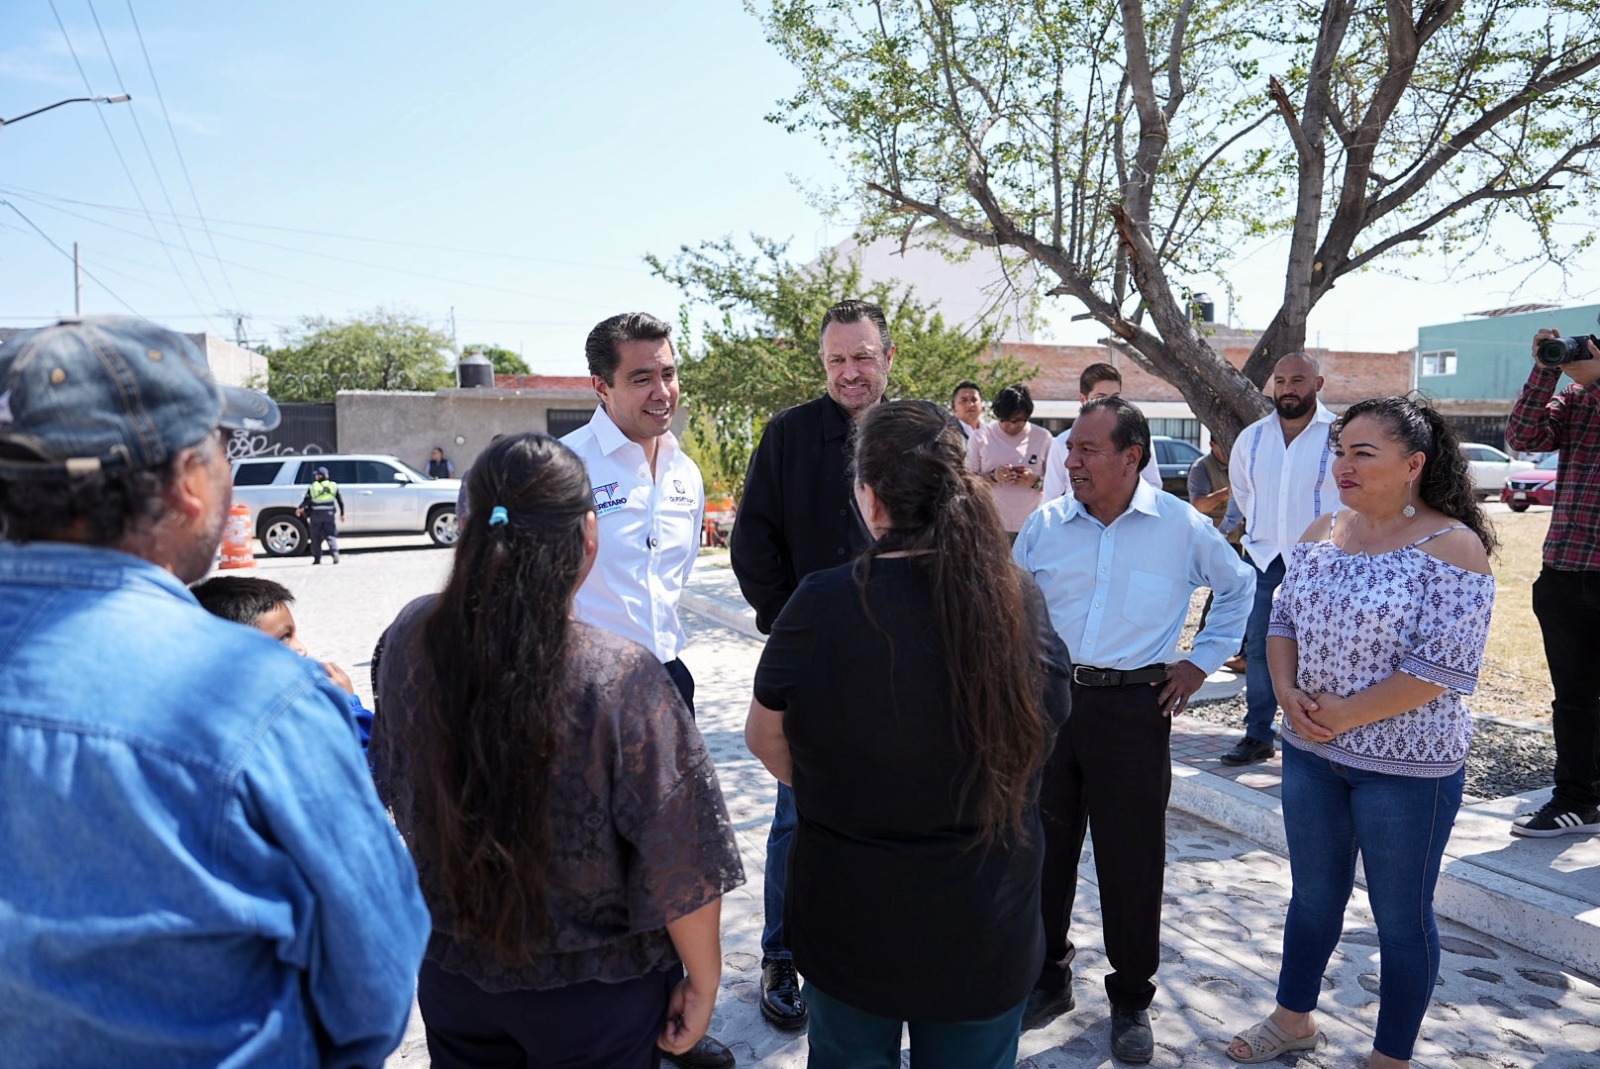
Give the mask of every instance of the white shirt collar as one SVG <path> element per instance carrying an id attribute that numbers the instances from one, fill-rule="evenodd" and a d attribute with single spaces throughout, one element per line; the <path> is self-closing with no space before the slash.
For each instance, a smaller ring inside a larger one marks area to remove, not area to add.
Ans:
<path id="1" fill-rule="evenodd" d="M 603 454 L 609 457 L 625 446 L 631 444 L 643 451 L 644 447 L 627 436 L 615 424 L 604 404 L 599 404 L 589 425 Z M 660 437 L 659 447 L 664 452 L 659 452 L 657 458 L 657 469 L 671 459 L 677 449 L 675 435 L 669 430 Z"/>

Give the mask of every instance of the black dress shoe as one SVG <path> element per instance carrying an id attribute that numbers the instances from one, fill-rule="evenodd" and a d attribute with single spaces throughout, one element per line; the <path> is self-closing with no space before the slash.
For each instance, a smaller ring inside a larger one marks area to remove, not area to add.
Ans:
<path id="1" fill-rule="evenodd" d="M 1237 743 L 1234 748 L 1221 755 L 1220 759 L 1222 763 L 1232 766 L 1240 766 L 1270 759 L 1275 755 L 1275 747 L 1271 741 L 1262 741 L 1246 736 Z"/>
<path id="2" fill-rule="evenodd" d="M 680 1054 L 674 1054 L 663 1051 L 662 1055 L 665 1060 L 685 1069 L 732 1069 L 736 1063 L 731 1051 L 722 1043 L 708 1035 L 700 1040 L 695 1046 Z"/>
<path id="3" fill-rule="evenodd" d="M 800 992 L 800 983 L 792 959 L 765 958 L 762 962 L 759 1005 L 763 1017 L 774 1026 L 784 1030 L 798 1030 L 804 1028 L 808 1020 L 808 1011 Z"/>
<path id="4" fill-rule="evenodd" d="M 1147 1064 L 1153 1056 L 1153 1037 L 1147 1010 L 1122 1008 L 1113 1004 L 1111 1017 L 1112 1053 L 1121 1062 L 1133 1064 Z"/>
<path id="5" fill-rule="evenodd" d="M 1022 1031 L 1028 1031 L 1043 1027 L 1055 1018 L 1074 1009 L 1075 1001 L 1070 981 L 1065 986 L 1057 990 L 1045 990 L 1035 986 L 1027 996 L 1022 1023 Z"/>

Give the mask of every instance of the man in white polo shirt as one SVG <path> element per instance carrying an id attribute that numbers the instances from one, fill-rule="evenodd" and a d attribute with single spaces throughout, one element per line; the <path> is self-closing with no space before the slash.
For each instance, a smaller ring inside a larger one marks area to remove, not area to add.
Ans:
<path id="1" fill-rule="evenodd" d="M 636 312 L 611 316 L 592 329 L 584 346 L 593 386 L 601 402 L 589 423 L 561 439 L 585 462 L 590 478 L 599 529 L 599 550 L 593 567 L 574 599 L 574 615 L 582 621 L 640 643 L 659 658 L 693 714 L 694 680 L 679 657 L 686 638 L 678 618 L 678 604 L 698 553 L 704 514 L 703 480 L 698 467 L 681 449 L 670 429 L 680 392 L 670 324 L 649 314 Z M 662 1057 L 690 1069 L 725 1069 L 736 1063 L 727 1047 L 708 1035 L 686 1053 Z"/>
<path id="2" fill-rule="evenodd" d="M 1066 460 L 1069 450 L 1068 442 L 1072 432 L 1070 427 L 1055 437 L 1047 456 L 1042 499 L 1039 506 L 1073 492 L 1066 467 Z M 1112 364 L 1097 362 L 1087 366 L 1080 375 L 1080 403 L 1106 397 L 1120 397 L 1123 384 L 1120 372 Z M 1153 459 L 1139 473 L 1142 480 L 1157 490 L 1163 489 L 1158 465 Z"/>
<path id="3" fill-rule="evenodd" d="M 1273 412 L 1245 428 L 1235 441 L 1229 466 L 1231 495 L 1246 523 L 1242 545 L 1256 572 L 1256 600 L 1246 628 L 1246 699 L 1245 736 L 1220 759 L 1229 765 L 1243 765 L 1270 758 L 1274 753 L 1276 700 L 1266 654 L 1266 640 L 1274 594 L 1283 579 L 1289 553 L 1313 519 L 1342 507 L 1333 470 L 1329 432 L 1336 415 L 1317 400 L 1324 383 L 1317 360 L 1302 351 L 1279 358 L 1272 376 Z"/>

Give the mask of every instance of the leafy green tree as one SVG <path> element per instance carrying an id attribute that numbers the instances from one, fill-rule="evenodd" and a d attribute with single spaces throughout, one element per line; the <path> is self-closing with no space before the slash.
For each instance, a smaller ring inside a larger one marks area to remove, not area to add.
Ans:
<path id="1" fill-rule="evenodd" d="M 268 366 L 266 387 L 271 397 L 281 402 L 332 402 L 339 390 L 395 390 L 430 391 L 455 384 L 449 362 L 449 338 L 413 317 L 380 308 L 364 316 L 338 321 L 318 316 L 303 317 L 296 329 L 286 332 L 285 345 L 265 351 Z"/>
<path id="2" fill-rule="evenodd" d="M 1446 264 L 1478 251 L 1498 252 L 1493 236 L 1502 221 L 1539 238 L 1538 260 L 1571 264 L 1591 240 L 1586 229 L 1561 232 L 1556 223 L 1593 202 L 1592 164 L 1600 141 L 1600 9 L 1590 0 L 1549 0 L 1537 6 L 1493 0 L 1076 0 L 1068 4 L 1029 0 L 874 0 L 746 0 L 776 47 L 799 70 L 800 86 L 770 120 L 820 137 L 852 173 L 869 237 L 932 221 L 960 241 L 1020 251 L 1059 282 L 1050 292 L 1075 300 L 1130 358 L 1178 387 L 1198 415 L 1226 442 L 1267 407 L 1258 390 L 1279 355 L 1304 347 L 1308 313 L 1338 281 L 1384 257 L 1407 252 Z M 1184 280 L 1221 277 L 1273 233 L 1289 236 L 1281 304 L 1240 374 L 1214 353 L 1192 311 Z"/>
<path id="3" fill-rule="evenodd" d="M 890 373 L 889 396 L 948 402 L 955 384 L 971 378 L 988 394 L 1037 374 L 1037 368 L 995 354 L 995 340 L 1003 323 L 988 323 L 970 331 L 952 327 L 916 299 L 913 291 L 884 281 L 865 283 L 858 264 L 830 254 L 812 265 L 798 265 L 787 259 L 787 243 L 752 236 L 755 252 L 744 252 L 730 237 L 683 249 L 669 262 L 653 255 L 646 257 L 655 274 L 679 288 L 690 303 L 714 307 L 723 315 L 719 323 L 702 327 L 696 344 L 685 310 L 679 344 L 682 391 L 689 418 L 688 447 L 714 491 L 739 497 L 752 449 L 766 423 L 776 412 L 822 395 L 826 380 L 819 360 L 819 326 L 826 310 L 840 300 L 855 296 L 883 306 L 897 352 Z"/>
<path id="4" fill-rule="evenodd" d="M 494 373 L 499 374 L 531 375 L 532 370 L 518 353 L 498 346 L 482 345 L 472 345 L 466 347 L 463 352 L 477 351 L 492 362 Z"/>

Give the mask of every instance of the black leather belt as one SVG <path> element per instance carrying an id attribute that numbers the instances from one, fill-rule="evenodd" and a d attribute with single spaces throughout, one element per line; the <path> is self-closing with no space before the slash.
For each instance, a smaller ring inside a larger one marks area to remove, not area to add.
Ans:
<path id="1" fill-rule="evenodd" d="M 1072 679 L 1076 685 L 1094 688 L 1119 687 L 1164 682 L 1169 678 L 1166 665 L 1153 665 L 1133 670 L 1113 670 L 1078 664 L 1074 667 Z"/>

